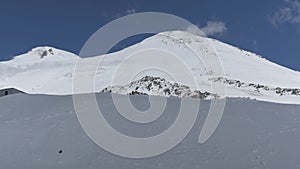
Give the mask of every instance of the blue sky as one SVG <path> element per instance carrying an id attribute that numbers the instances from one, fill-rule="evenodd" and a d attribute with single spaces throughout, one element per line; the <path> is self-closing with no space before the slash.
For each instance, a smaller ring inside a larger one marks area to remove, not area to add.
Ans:
<path id="1" fill-rule="evenodd" d="M 300 1 L 290 0 L 254 1 L 236 0 L 187 0 L 183 1 L 167 0 L 162 1 L 156 0 L 118 0 L 103 1 L 91 0 L 53 1 L 33 0 L 21 1 L 13 0 L 8 1 L 2 1 L 0 5 L 0 18 L 1 22 L 0 31 L 0 60 L 4 60 L 25 52 L 36 46 L 51 46 L 73 52 L 78 53 L 85 42 L 95 31 L 105 24 L 117 18 L 131 13 L 142 12 L 163 12 L 173 14 L 183 18 L 205 29 L 212 37 L 241 48 L 247 50 L 257 53 L 270 60 L 295 70 L 300 70 Z"/>

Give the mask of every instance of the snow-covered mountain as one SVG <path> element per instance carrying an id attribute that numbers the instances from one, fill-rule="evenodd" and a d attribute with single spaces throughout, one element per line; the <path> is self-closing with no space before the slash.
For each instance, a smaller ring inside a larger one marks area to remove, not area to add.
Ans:
<path id="1" fill-rule="evenodd" d="M 77 55 L 64 51 L 56 49 L 49 47 L 37 47 L 26 53 L 15 57 L 11 61 L 0 62 L 0 88 L 4 88 L 13 87 L 23 91 L 30 94 L 51 94 L 55 95 L 58 94 L 62 95 L 69 94 L 71 90 L 72 86 L 72 70 L 76 62 L 79 57 Z"/>
<path id="2" fill-rule="evenodd" d="M 74 93 L 109 91 L 122 94 L 128 94 L 135 91 L 152 95 L 175 96 L 182 97 L 188 95 L 193 95 L 194 92 L 206 93 L 215 96 L 224 96 L 220 93 L 216 93 L 212 87 L 226 85 L 225 97 L 245 97 L 259 100 L 283 103 L 289 103 L 300 104 L 300 73 L 271 62 L 255 54 L 240 49 L 213 39 L 197 36 L 186 32 L 176 31 L 171 32 L 163 32 L 146 39 L 139 43 L 117 52 L 105 55 L 88 58 L 81 58 L 74 54 L 61 50 L 50 47 L 41 47 L 35 48 L 27 53 L 20 55 L 9 61 L 0 62 L 0 89 L 3 88 L 13 87 L 30 94 L 66 95 L 73 94 L 72 83 L 75 65 L 78 60 L 86 65 L 84 68 L 85 75 L 95 77 L 95 84 L 94 88 L 81 91 L 77 91 Z M 224 74 L 208 70 L 207 66 L 199 58 L 195 51 L 200 51 L 200 55 L 204 58 L 214 58 L 220 60 Z M 164 92 L 165 88 L 161 88 L 154 86 L 148 90 L 141 90 L 150 84 L 154 84 L 153 77 L 159 77 L 160 82 L 173 87 L 174 91 Z M 152 65 L 159 67 L 166 67 L 173 72 L 173 74 L 155 69 L 143 69 Z M 183 90 L 184 86 L 189 90 L 184 90 L 183 94 L 175 94 L 175 88 L 180 88 L 177 90 Z M 186 69 L 177 66 L 184 62 Z M 197 83 L 190 83 L 190 79 L 194 79 Z M 215 52 L 210 52 L 212 46 Z M 97 70 L 92 69 L 98 66 Z M 141 87 L 137 91 L 136 87 Z"/>

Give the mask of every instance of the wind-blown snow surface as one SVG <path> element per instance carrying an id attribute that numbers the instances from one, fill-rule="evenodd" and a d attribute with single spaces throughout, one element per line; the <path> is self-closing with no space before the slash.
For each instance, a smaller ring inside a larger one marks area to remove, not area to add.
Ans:
<path id="1" fill-rule="evenodd" d="M 148 75 L 149 76 L 164 78 L 171 82 L 175 80 L 161 71 L 148 70 L 141 73 L 134 77 L 129 76 L 136 72 L 136 68 L 142 68 L 150 64 L 158 66 L 173 65 L 176 63 L 183 61 L 188 65 L 190 75 L 197 81 L 199 85 L 189 83 L 187 73 L 180 69 L 176 71 L 176 66 L 172 67 L 175 71 L 171 76 L 176 75 L 176 82 L 188 86 L 193 90 L 218 94 L 212 90 L 212 86 L 218 86 L 227 85 L 225 96 L 230 97 L 248 97 L 254 99 L 275 102 L 300 104 L 299 92 L 300 86 L 300 73 L 281 66 L 271 62 L 257 55 L 237 48 L 213 39 L 201 37 L 186 32 L 175 31 L 171 32 L 163 32 L 146 39 L 142 42 L 115 53 L 83 59 L 71 53 L 49 47 L 42 47 L 36 48 L 25 54 L 16 57 L 12 60 L 4 62 L 0 62 L 0 88 L 14 87 L 31 94 L 69 95 L 74 93 L 72 89 L 72 79 L 74 75 L 74 66 L 77 60 L 85 64 L 84 70 L 88 76 L 95 77 L 95 88 L 75 92 L 76 93 L 98 92 L 109 86 L 116 85 L 120 86 L 129 84 L 133 81 Z M 191 46 L 198 50 L 203 57 L 219 58 L 223 67 L 225 76 L 223 77 L 216 72 L 212 71 L 207 72 L 205 66 L 197 59 L 199 58 L 190 47 Z M 228 81 L 241 82 L 243 85 L 228 83 Z M 215 53 L 208 50 L 211 46 L 215 48 Z M 101 63 L 96 71 L 92 69 L 98 65 L 101 60 Z M 116 76 L 116 70 L 119 70 L 120 75 Z M 265 88 L 257 88 L 257 86 L 262 86 Z"/>
<path id="2" fill-rule="evenodd" d="M 300 157 L 300 106 L 264 102 L 246 99 L 228 99 L 222 121 L 213 136 L 204 144 L 198 144 L 198 138 L 210 105 L 210 101 L 202 100 L 197 120 L 191 131 L 187 136 L 178 146 L 163 154 L 152 158 L 134 160 L 113 155 L 101 149 L 91 141 L 81 128 L 73 108 L 71 96 L 57 96 L 35 95 L 17 94 L 0 98 L 0 105 L 1 109 L 0 118 L 0 168 L 11 169 L 30 169 L 34 168 L 53 169 L 102 169 L 139 168 L 148 169 L 203 168 L 207 169 L 234 168 L 261 169 L 265 168 L 280 169 L 294 169 L 300 167 L 299 155 Z M 153 123 L 145 124 L 132 123 L 124 119 L 117 111 L 113 104 L 109 93 L 95 94 L 99 104 L 105 118 L 115 129 L 127 135 L 135 137 L 143 137 L 155 135 L 167 129 L 174 121 L 177 116 L 180 104 L 180 99 L 172 97 L 167 99 L 168 103 L 162 116 Z M 130 96 L 132 102 L 139 110 L 145 110 L 149 105 L 147 96 Z M 125 97 L 120 94 L 116 97 Z"/>

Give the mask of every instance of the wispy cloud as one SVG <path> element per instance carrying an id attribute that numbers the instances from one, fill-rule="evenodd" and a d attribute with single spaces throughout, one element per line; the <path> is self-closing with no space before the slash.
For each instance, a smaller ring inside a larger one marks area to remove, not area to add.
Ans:
<path id="1" fill-rule="evenodd" d="M 257 51 L 258 47 L 257 42 L 256 40 L 253 40 L 252 44 L 253 42 L 253 50 L 256 51 Z"/>
<path id="2" fill-rule="evenodd" d="M 128 9 L 126 10 L 126 14 L 132 14 L 136 13 L 136 9 L 134 8 L 130 9 Z"/>
<path id="3" fill-rule="evenodd" d="M 131 9 L 127 9 L 121 12 L 111 13 L 113 12 L 108 12 L 104 11 L 103 13 L 103 17 L 107 19 L 116 19 L 127 15 L 136 13 L 137 11 L 137 9 L 135 8 L 129 8 Z"/>
<path id="4" fill-rule="evenodd" d="M 227 28 L 225 23 L 221 21 L 208 21 L 206 25 L 207 26 L 202 27 L 201 30 L 204 33 L 208 36 L 217 34 L 221 34 L 227 31 Z"/>
<path id="5" fill-rule="evenodd" d="M 221 21 L 208 21 L 204 27 L 200 28 L 199 27 L 201 26 L 197 25 L 189 25 L 186 29 L 186 31 L 197 35 L 204 36 L 209 36 L 219 34 L 221 34 L 227 31 L 227 28 L 225 23 Z M 200 29 L 201 31 L 198 30 Z"/>
<path id="6" fill-rule="evenodd" d="M 286 4 L 286 6 L 279 9 L 271 16 L 268 17 L 269 22 L 275 26 L 286 23 L 295 24 L 300 24 L 300 2 L 296 0 L 284 0 L 284 1 Z"/>

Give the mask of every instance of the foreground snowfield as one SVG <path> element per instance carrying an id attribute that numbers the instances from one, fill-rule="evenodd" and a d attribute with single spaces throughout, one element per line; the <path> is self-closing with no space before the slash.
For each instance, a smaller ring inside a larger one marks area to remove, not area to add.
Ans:
<path id="1" fill-rule="evenodd" d="M 0 88 L 14 87 L 27 93 L 32 94 L 64 95 L 93 92 L 100 92 L 105 88 L 111 86 L 124 86 L 128 85 L 133 81 L 138 80 L 146 76 L 161 77 L 171 82 L 175 80 L 168 75 L 156 70 L 148 70 L 134 76 L 130 76 L 138 69 L 151 65 L 162 66 L 171 65 L 170 69 L 175 70 L 171 76 L 176 76 L 176 80 L 179 84 L 188 86 L 193 90 L 218 94 L 223 97 L 240 97 L 280 103 L 300 104 L 300 73 L 281 66 L 271 62 L 257 55 L 237 48 L 213 39 L 200 37 L 186 32 L 175 31 L 171 32 L 165 32 L 152 36 L 137 44 L 115 53 L 89 58 L 81 58 L 71 53 L 61 50 L 48 47 L 40 47 L 33 49 L 27 53 L 20 55 L 9 61 L 4 62 L 0 62 Z M 95 88 L 74 92 L 72 89 L 72 83 L 75 65 L 77 61 L 85 64 L 83 71 L 89 76 L 95 77 Z M 207 71 L 206 67 L 190 47 L 200 51 L 202 57 L 219 58 L 224 70 L 224 77 L 213 71 Z M 180 62 L 184 62 L 188 68 L 188 74 L 198 82 L 198 86 L 194 84 L 189 83 L 187 73 L 180 69 L 176 71 L 176 64 L 180 64 Z M 212 90 L 212 86 L 221 86 L 226 84 L 226 93 L 223 95 Z M 156 91 L 148 92 L 148 94 L 159 95 L 163 95 Z M 209 50 L 210 46 L 214 48 L 214 53 Z M 97 66 L 101 62 L 96 72 L 93 68 Z M 121 92 L 115 91 L 115 93 L 125 94 Z M 127 91 L 128 94 L 133 91 Z"/>
<path id="2" fill-rule="evenodd" d="M 191 131 L 187 136 L 178 146 L 163 154 L 152 158 L 140 159 L 131 159 L 118 157 L 103 150 L 91 141 L 81 127 L 74 111 L 71 96 L 56 96 L 36 95 L 16 94 L 0 98 L 0 105 L 1 109 L 0 118 L 0 168 L 11 169 L 30 169 L 34 168 L 53 169 L 99 169 L 142 168 L 146 169 L 203 168 L 210 169 L 229 168 L 262 169 L 266 168 L 279 169 L 294 169 L 300 167 L 299 155 L 300 135 L 300 106 L 264 102 L 246 99 L 228 99 L 222 121 L 213 136 L 204 144 L 198 144 L 198 138 L 210 105 L 210 101 L 202 100 L 197 120 Z M 109 93 L 96 94 L 100 108 L 108 122 L 117 130 L 127 135 L 135 137 L 143 137 L 155 135 L 167 129 L 174 121 L 177 116 L 181 100 L 173 97 L 167 98 L 168 103 L 163 115 L 153 123 L 145 124 L 133 123 L 123 118 L 114 107 Z M 130 96 L 133 104 L 140 110 L 144 110 L 149 105 L 147 96 Z M 120 94 L 116 97 L 125 97 Z"/>

